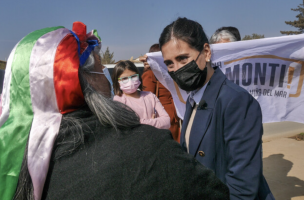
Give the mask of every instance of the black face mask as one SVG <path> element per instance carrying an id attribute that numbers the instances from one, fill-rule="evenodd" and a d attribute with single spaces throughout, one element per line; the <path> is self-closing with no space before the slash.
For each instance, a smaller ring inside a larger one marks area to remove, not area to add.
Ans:
<path id="1" fill-rule="evenodd" d="M 181 68 L 174 72 L 168 72 L 171 77 L 177 84 L 180 88 L 186 91 L 192 91 L 197 89 L 201 87 L 205 83 L 207 75 L 207 66 L 205 66 L 204 70 L 199 69 L 198 64 L 197 66 L 196 61 L 200 55 L 201 54 L 199 54 L 196 60 L 194 60 L 190 62 Z"/>

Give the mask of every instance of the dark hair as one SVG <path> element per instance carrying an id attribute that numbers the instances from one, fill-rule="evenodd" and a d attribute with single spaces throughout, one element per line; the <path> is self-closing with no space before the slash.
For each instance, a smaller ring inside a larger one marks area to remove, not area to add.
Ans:
<path id="1" fill-rule="evenodd" d="M 149 52 L 149 53 L 153 52 L 157 52 L 160 51 L 160 47 L 158 43 L 154 44 L 150 47 Z"/>
<path id="2" fill-rule="evenodd" d="M 126 61 L 121 61 L 118 63 L 116 65 L 113 70 L 112 76 L 113 86 L 114 91 L 115 95 L 122 96 L 123 93 L 121 89 L 119 84 L 118 79 L 123 72 L 127 69 L 136 73 L 139 74 L 139 79 L 142 83 L 141 76 L 137 68 L 134 64 L 134 63 L 128 60 Z M 140 84 L 139 89 L 142 90 L 142 84 Z"/>
<path id="3" fill-rule="evenodd" d="M 223 30 L 227 30 L 228 31 L 234 35 L 236 39 L 236 41 L 241 41 L 241 38 L 239 30 L 235 27 L 229 26 L 227 27 L 222 27 L 216 30 L 216 32 L 219 32 Z"/>
<path id="4" fill-rule="evenodd" d="M 159 39 L 160 49 L 161 49 L 163 45 L 170 41 L 172 37 L 174 37 L 183 41 L 187 43 L 190 47 L 195 49 L 200 52 L 204 49 L 204 44 L 206 43 L 210 44 L 209 43 L 208 39 L 204 31 L 202 26 L 197 22 L 186 18 L 178 18 L 178 19 L 167 26 L 166 26 L 161 34 Z"/>

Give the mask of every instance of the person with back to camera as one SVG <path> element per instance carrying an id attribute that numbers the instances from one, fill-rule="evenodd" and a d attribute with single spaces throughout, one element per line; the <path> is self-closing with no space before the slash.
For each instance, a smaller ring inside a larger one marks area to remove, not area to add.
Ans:
<path id="1" fill-rule="evenodd" d="M 179 119 L 176 111 L 171 93 L 165 87 L 165 86 L 160 83 L 156 78 L 154 74 L 149 65 L 145 65 L 144 67 L 144 71 L 142 75 L 143 92 L 144 91 L 149 91 L 156 95 L 156 96 L 164 107 L 164 108 L 170 117 L 170 130 L 174 140 L 178 142 L 180 142 L 180 136 Z M 149 52 L 156 52 L 160 51 L 159 44 L 155 44 L 150 47 Z"/>
<path id="2" fill-rule="evenodd" d="M 114 91 L 115 95 L 114 100 L 125 104 L 134 110 L 138 115 L 142 124 L 146 124 L 162 129 L 170 129 L 170 118 L 162 105 L 157 97 L 153 93 L 144 91 L 139 91 L 138 89 L 142 90 L 142 86 L 141 81 L 137 67 L 130 61 L 120 61 L 114 68 L 112 76 Z"/>
<path id="3" fill-rule="evenodd" d="M 201 163 L 214 171 L 217 177 L 221 179 L 229 187 L 230 195 L 230 199 L 234 200 L 238 199 L 247 200 L 269 200 L 274 198 L 263 175 L 262 160 L 262 137 L 263 131 L 261 110 L 258 102 L 244 89 L 230 81 L 226 77 L 218 67 L 212 68 L 210 60 L 211 56 L 211 51 L 207 37 L 201 25 L 194 21 L 184 18 L 180 18 L 165 27 L 160 36 L 159 43 L 168 72 L 172 78 L 178 85 L 182 89 L 190 92 L 186 105 L 186 110 L 181 132 L 181 144 L 184 150 L 196 158 Z"/>
<path id="4" fill-rule="evenodd" d="M 199 163 L 191 156 L 182 150 L 181 146 L 173 140 L 169 130 L 162 130 L 149 126 L 140 124 L 139 118 L 134 111 L 124 104 L 112 100 L 111 87 L 111 78 L 106 67 L 102 66 L 100 60 L 100 54 L 101 42 L 96 30 L 86 34 L 86 26 L 80 22 L 74 22 L 72 31 L 62 27 L 53 27 L 35 31 L 24 37 L 14 49 L 9 57 L 7 74 L 5 75 L 4 96 L 4 107 L 3 114 L 0 119 L 0 134 L 1 138 L 0 149 L 0 199 L 32 200 L 49 199 L 79 200 L 112 199 L 165 199 L 229 199 L 229 189 L 211 171 Z M 32 81 L 15 82 L 20 79 L 11 79 L 11 76 L 24 78 Z M 19 98 L 20 93 L 24 95 L 24 99 Z M 32 108 L 35 112 L 29 112 Z"/>

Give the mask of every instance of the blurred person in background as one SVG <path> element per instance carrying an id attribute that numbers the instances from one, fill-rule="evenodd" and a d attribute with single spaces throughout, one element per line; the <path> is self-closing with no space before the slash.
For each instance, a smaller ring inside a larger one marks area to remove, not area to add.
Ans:
<path id="1" fill-rule="evenodd" d="M 158 98 L 153 93 L 146 91 L 141 91 L 142 89 L 141 77 L 139 76 L 139 72 L 136 66 L 130 61 L 121 61 L 115 66 L 112 74 L 113 86 L 115 95 L 114 100 L 125 104 L 135 111 L 140 118 L 141 124 L 146 124 L 162 129 L 170 129 L 170 118 L 163 106 L 160 102 Z"/>
<path id="2" fill-rule="evenodd" d="M 222 27 L 217 30 L 217 31 L 226 30 L 233 34 L 235 36 L 236 40 L 237 41 L 241 41 L 241 36 L 239 31 L 236 27 L 230 26 L 226 26 L 228 27 Z"/>
<path id="3" fill-rule="evenodd" d="M 19 44 L 11 53 L 9 60 L 15 59 L 8 66 L 8 70 L 5 78 L 4 97 L 8 97 L 3 114 L 0 119 L 0 200 L 13 199 L 20 200 L 61 199 L 67 200 L 98 199 L 217 199 L 222 200 L 230 198 L 227 186 L 216 177 L 213 172 L 197 162 L 194 158 L 186 153 L 172 138 L 171 133 L 167 130 L 162 130 L 149 126 L 140 124 L 140 120 L 134 111 L 124 104 L 112 100 L 111 87 L 108 70 L 100 63 L 100 38 L 95 29 L 86 35 L 86 26 L 80 22 L 74 22 L 72 31 L 62 27 L 52 27 L 32 32 L 21 40 Z M 11 76 L 23 78 L 30 81 L 16 82 Z M 20 94 L 24 94 L 24 98 L 19 98 Z M 31 109 L 36 110 L 32 114 Z"/>
<path id="4" fill-rule="evenodd" d="M 216 30 L 214 34 L 211 36 L 210 41 L 209 39 L 210 44 L 225 43 L 239 41 L 241 41 L 241 37 L 239 32 L 237 28 L 229 26 L 230 27 L 222 27 Z"/>
<path id="5" fill-rule="evenodd" d="M 180 142 L 180 133 L 179 122 L 179 118 L 177 115 L 172 96 L 169 90 L 166 89 L 163 84 L 160 83 L 155 76 L 149 65 L 146 63 L 144 66 L 144 72 L 142 76 L 143 90 L 144 91 L 149 91 L 156 95 L 156 96 L 164 107 L 167 113 L 169 114 L 170 118 L 170 130 L 174 140 L 178 142 Z M 153 52 L 157 52 L 160 51 L 159 44 L 154 44 L 149 48 L 149 53 Z"/>

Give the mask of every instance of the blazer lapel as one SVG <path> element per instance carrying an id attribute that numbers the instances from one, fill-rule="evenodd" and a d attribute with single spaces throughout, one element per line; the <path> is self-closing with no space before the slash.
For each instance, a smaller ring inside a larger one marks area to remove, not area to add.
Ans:
<path id="1" fill-rule="evenodd" d="M 200 110 L 198 109 L 195 116 L 190 134 L 189 145 L 189 152 L 191 155 L 195 155 L 200 144 L 204 136 L 212 118 L 213 109 L 204 109 Z"/>
<path id="2" fill-rule="evenodd" d="M 220 92 L 221 88 L 224 83 L 226 79 L 226 77 L 221 70 L 216 67 L 214 73 L 209 81 L 205 91 L 201 100 L 201 101 L 205 101 L 205 103 L 203 107 L 198 109 L 195 116 L 190 135 L 189 144 L 189 153 L 193 155 L 195 155 L 207 131 L 213 116 L 213 111 L 215 103 Z"/>

